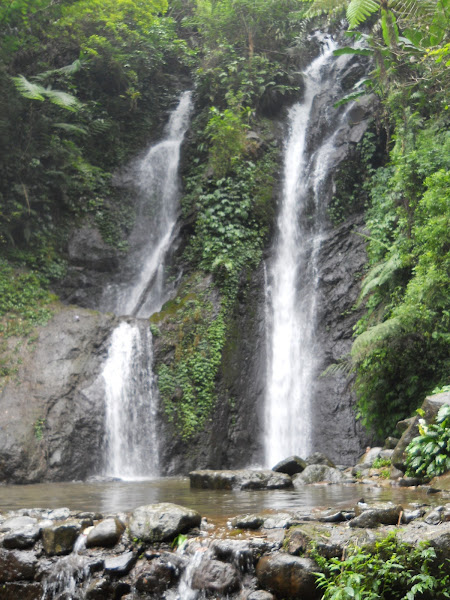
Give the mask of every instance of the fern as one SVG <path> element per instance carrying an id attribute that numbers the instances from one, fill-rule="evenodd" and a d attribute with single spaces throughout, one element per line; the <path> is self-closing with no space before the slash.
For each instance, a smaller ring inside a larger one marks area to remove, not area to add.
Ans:
<path id="1" fill-rule="evenodd" d="M 26 79 L 22 74 L 17 77 L 11 77 L 17 89 L 22 96 L 28 99 L 43 101 L 47 99 L 54 104 L 60 107 L 73 112 L 79 110 L 82 106 L 81 102 L 74 96 L 65 92 L 58 90 L 53 90 L 50 88 L 45 88 L 39 84 L 33 83 Z"/>
<path id="2" fill-rule="evenodd" d="M 74 96 L 65 92 L 57 90 L 46 89 L 45 94 L 50 101 L 54 104 L 60 107 L 74 112 L 81 108 L 81 104 L 78 99 Z"/>
<path id="3" fill-rule="evenodd" d="M 374 0 L 351 0 L 347 8 L 347 19 L 349 23 L 350 29 L 354 28 L 358 25 L 364 22 L 367 18 L 379 10 L 379 3 Z"/>
<path id="4" fill-rule="evenodd" d="M 401 321 L 399 318 L 391 318 L 370 328 L 358 336 L 354 342 L 351 351 L 351 355 L 353 363 L 360 363 L 366 356 L 370 352 L 374 349 L 374 346 L 382 345 L 389 339 L 400 334 L 403 329 Z"/>
<path id="5" fill-rule="evenodd" d="M 88 132 L 86 128 L 78 125 L 68 124 L 70 123 L 53 123 L 53 127 L 54 127 L 65 130 L 69 133 L 73 133 L 77 135 L 87 135 Z"/>
<path id="6" fill-rule="evenodd" d="M 44 101 L 46 91 L 44 87 L 38 84 L 35 84 L 29 81 L 24 77 L 24 76 L 20 75 L 12 78 L 13 81 L 17 89 L 23 97 L 34 100 Z"/>
<path id="7" fill-rule="evenodd" d="M 383 262 L 376 265 L 369 271 L 365 278 L 357 304 L 358 307 L 364 298 L 372 291 L 376 288 L 382 285 L 392 278 L 395 272 L 404 266 L 401 256 L 395 252 L 386 262 Z"/>

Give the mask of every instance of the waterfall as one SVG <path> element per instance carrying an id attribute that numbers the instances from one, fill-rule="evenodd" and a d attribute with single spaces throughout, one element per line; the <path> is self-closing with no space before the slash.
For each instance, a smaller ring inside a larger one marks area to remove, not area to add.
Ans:
<path id="1" fill-rule="evenodd" d="M 277 225 L 277 233 L 266 288 L 266 302 L 268 317 L 268 355 L 265 415 L 265 460 L 268 467 L 293 453 L 305 457 L 312 451 L 311 422 L 314 382 L 318 375 L 317 351 L 315 339 L 317 286 L 319 279 L 318 260 L 323 234 L 325 211 L 323 199 L 324 189 L 336 164 L 332 158 L 337 134 L 346 117 L 346 110 L 336 110 L 331 108 L 339 91 L 339 69 L 347 64 L 348 57 L 334 58 L 333 51 L 336 47 L 334 41 L 324 37 L 322 54 L 305 70 L 305 93 L 303 101 L 289 109 L 289 131 L 284 151 L 284 176 L 282 196 Z"/>
<path id="2" fill-rule="evenodd" d="M 110 476 L 118 477 L 127 480 L 157 475 L 158 461 L 158 453 L 156 419 L 157 408 L 155 386 L 152 371 L 152 353 L 151 336 L 147 323 L 130 323 L 122 321 L 112 334 L 109 353 L 102 374 L 105 381 L 106 401 L 106 473 Z"/>
<path id="3" fill-rule="evenodd" d="M 166 258 L 175 237 L 179 198 L 178 170 L 181 144 L 188 126 L 192 107 L 191 92 L 184 92 L 166 127 L 163 139 L 151 147 L 146 154 L 133 168 L 134 186 L 137 191 L 139 201 L 135 226 L 130 237 L 130 252 L 120 275 L 126 283 L 109 285 L 105 292 L 101 308 L 130 317 L 147 318 L 161 307 L 165 299 L 164 271 Z M 152 340 L 148 322 L 130 319 L 122 321 L 112 333 L 108 355 L 102 373 L 105 391 L 105 474 L 130 480 L 158 475 L 158 440 L 156 423 L 157 407 L 157 396 L 152 367 Z"/>
<path id="4" fill-rule="evenodd" d="M 121 283 L 107 286 L 102 301 L 102 310 L 106 311 L 110 310 L 120 315 L 130 315 L 140 317 L 147 317 L 160 309 L 165 300 L 164 293 L 164 282 L 165 260 L 176 235 L 176 225 L 179 207 L 179 182 L 178 171 L 181 145 L 188 127 L 192 106 L 192 92 L 186 91 L 182 95 L 176 108 L 171 115 L 162 140 L 151 147 L 140 161 L 134 164 L 129 173 L 138 198 L 136 222 L 129 239 L 130 251 L 119 276 Z"/>

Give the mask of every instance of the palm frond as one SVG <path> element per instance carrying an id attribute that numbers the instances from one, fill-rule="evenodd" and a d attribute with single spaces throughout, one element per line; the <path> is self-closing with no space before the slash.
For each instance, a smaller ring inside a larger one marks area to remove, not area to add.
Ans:
<path id="1" fill-rule="evenodd" d="M 379 9 L 380 5 L 378 1 L 372 0 L 351 0 L 347 8 L 347 18 L 349 25 L 351 29 L 362 23 Z"/>
<path id="2" fill-rule="evenodd" d="M 45 88 L 38 84 L 35 84 L 26 79 L 22 74 L 16 77 L 11 77 L 17 89 L 23 97 L 34 100 L 44 101 L 45 99 L 46 92 Z"/>

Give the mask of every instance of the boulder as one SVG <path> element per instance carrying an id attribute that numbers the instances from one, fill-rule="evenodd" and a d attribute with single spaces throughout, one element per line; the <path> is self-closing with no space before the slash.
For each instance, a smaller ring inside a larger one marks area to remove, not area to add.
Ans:
<path id="1" fill-rule="evenodd" d="M 245 469 L 241 470 L 204 470 L 194 471 L 189 474 L 191 488 L 204 489 L 252 490 L 265 489 L 279 489 L 290 488 L 293 486 L 291 478 L 286 473 L 278 473 L 271 470 L 256 470 Z"/>
<path id="2" fill-rule="evenodd" d="M 305 459 L 306 466 L 313 465 L 321 464 L 322 465 L 326 465 L 330 467 L 334 467 L 336 466 L 330 458 L 324 454 L 320 452 L 314 452 Z"/>
<path id="3" fill-rule="evenodd" d="M 395 448 L 399 441 L 399 438 L 393 437 L 394 436 L 390 436 L 386 438 L 383 447 L 383 449 L 388 449 L 392 450 Z"/>
<path id="4" fill-rule="evenodd" d="M 401 513 L 403 512 L 402 506 L 388 502 L 365 506 L 358 504 L 355 508 L 356 517 L 349 522 L 350 527 L 369 528 L 374 528 L 381 524 L 386 525 L 395 525 L 399 522 Z"/>
<path id="5" fill-rule="evenodd" d="M 201 520 L 200 514 L 190 509 L 171 503 L 162 503 L 158 504 L 147 505 L 139 507 L 132 512 L 129 524 L 130 537 L 135 538 L 141 541 L 150 543 L 171 540 L 181 533 L 186 533 L 189 529 L 200 526 Z"/>
<path id="6" fill-rule="evenodd" d="M 240 529 L 249 529 L 254 530 L 258 529 L 262 527 L 264 523 L 264 517 L 256 514 L 250 515 L 240 515 L 233 518 L 230 523 L 233 528 Z"/>
<path id="7" fill-rule="evenodd" d="M 0 549 L 0 583 L 12 582 L 24 580 L 33 580 L 36 572 L 37 564 L 37 559 L 34 553 L 27 551 L 11 551 Z"/>
<path id="8" fill-rule="evenodd" d="M 256 575 L 260 586 L 265 589 L 274 593 L 277 597 L 289 599 L 301 598 L 303 600 L 314 600 L 320 598 L 321 594 L 316 586 L 314 573 L 320 570 L 318 566 L 313 560 L 306 558 L 302 558 L 282 553 L 277 553 L 260 558 L 256 568 Z"/>
<path id="9" fill-rule="evenodd" d="M 106 547 L 111 547 L 117 544 L 125 528 L 121 521 L 115 518 L 110 518 L 102 521 L 92 528 L 87 535 L 86 546 L 89 547 L 97 546 Z"/>
<path id="10" fill-rule="evenodd" d="M 237 591 L 240 587 L 240 578 L 238 570 L 232 565 L 216 560 L 212 560 L 205 558 L 192 574 L 191 583 L 192 589 L 204 591 L 208 593 L 219 594 L 229 594 Z"/>
<path id="11" fill-rule="evenodd" d="M 306 468 L 307 464 L 304 460 L 299 457 L 294 455 L 287 458 L 281 461 L 275 465 L 272 469 L 273 471 L 278 472 L 284 473 L 290 476 L 302 472 Z"/>
<path id="12" fill-rule="evenodd" d="M 136 562 L 137 558 L 135 553 L 131 551 L 115 556 L 107 557 L 104 562 L 104 570 L 106 574 L 112 574 L 117 576 L 121 576 L 125 575 L 130 572 Z"/>
<path id="13" fill-rule="evenodd" d="M 240 572 L 247 572 L 252 570 L 254 565 L 253 551 L 252 548 L 248 542 L 243 540 L 223 539 L 217 539 L 212 542 L 210 548 L 216 558 L 221 561 L 230 563 L 236 566 Z"/>
<path id="14" fill-rule="evenodd" d="M 394 450 L 392 457 L 392 464 L 398 469 L 404 472 L 406 469 L 406 448 L 413 438 L 419 436 L 419 431 L 418 427 L 420 418 L 418 414 L 411 422 L 410 420 L 407 428 L 403 433 L 399 441 Z M 442 392 L 442 393 L 429 396 L 425 399 L 421 407 L 425 414 L 424 417 L 427 423 L 433 422 L 440 408 L 446 404 L 450 404 L 450 392 Z"/>
<path id="15" fill-rule="evenodd" d="M 3 539 L 3 546 L 8 549 L 26 549 L 32 547 L 40 536 L 40 527 L 36 525 L 33 525 L 18 529 L 8 532 Z"/>
<path id="16" fill-rule="evenodd" d="M 48 556 L 59 555 L 63 555 L 71 553 L 78 536 L 81 530 L 81 526 L 79 522 L 74 520 L 70 520 L 47 527 L 45 527 L 42 531 L 43 548 Z"/>
<path id="17" fill-rule="evenodd" d="M 161 593 L 176 583 L 185 567 L 185 559 L 178 555 L 167 552 L 156 558 L 155 558 L 148 564 L 144 565 L 136 581 L 136 589 L 142 593 Z"/>
<path id="18" fill-rule="evenodd" d="M 346 478 L 344 474 L 338 469 L 322 464 L 311 464 L 305 468 L 305 469 L 302 473 L 294 475 L 293 482 L 295 488 L 300 489 L 306 484 L 321 482 L 336 483 L 342 483 Z"/>
<path id="19" fill-rule="evenodd" d="M 34 526 L 38 523 L 37 519 L 27 516 L 16 516 L 5 520 L 0 525 L 0 532 L 12 531 L 17 530 L 22 530 L 27 527 Z"/>

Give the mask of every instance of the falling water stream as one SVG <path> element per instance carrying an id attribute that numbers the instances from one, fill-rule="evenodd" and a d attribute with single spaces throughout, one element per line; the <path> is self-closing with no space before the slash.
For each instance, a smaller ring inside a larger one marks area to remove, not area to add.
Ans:
<path id="1" fill-rule="evenodd" d="M 122 321 L 112 334 L 108 356 L 102 372 L 104 382 L 106 402 L 105 443 L 105 474 L 123 479 L 137 479 L 158 475 L 158 442 L 156 428 L 157 396 L 152 369 L 152 341 L 147 321 L 140 321 L 160 309 L 165 300 L 164 276 L 166 257 L 176 235 L 179 197 L 178 170 L 181 144 L 188 126 L 192 107 L 191 92 L 184 92 L 166 127 L 163 139 L 151 147 L 146 154 L 133 168 L 134 184 L 139 200 L 136 218 L 136 224 L 130 237 L 130 253 L 122 271 L 126 283 L 110 285 L 105 291 L 102 308 L 131 318 Z"/>
<path id="2" fill-rule="evenodd" d="M 289 113 L 289 132 L 285 147 L 283 193 L 278 219 L 276 242 L 267 278 L 266 295 L 268 322 L 268 377 L 266 393 L 265 437 L 266 465 L 272 466 L 280 460 L 294 454 L 305 457 L 312 451 L 311 426 L 311 400 L 318 371 L 315 335 L 318 276 L 318 258 L 322 240 L 325 209 L 322 200 L 324 186 L 334 166 L 331 156 L 337 134 L 346 117 L 346 110 L 335 111 L 330 119 L 326 112 L 319 115 L 321 122 L 314 118 L 317 99 L 327 98 L 327 107 L 332 107 L 339 83 L 339 68 L 346 65 L 347 57 L 336 58 L 332 54 L 337 45 L 329 38 L 322 38 L 323 53 L 304 71 L 305 92 L 303 101 L 293 106 Z M 330 131 L 316 148 L 311 148 L 310 139 L 328 120 L 332 121 Z"/>

